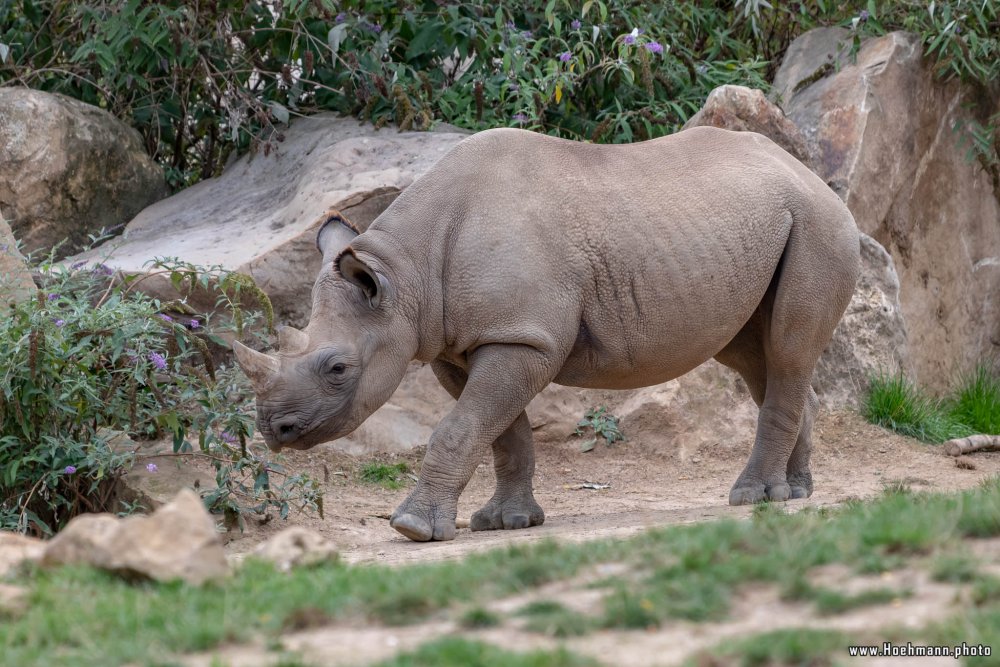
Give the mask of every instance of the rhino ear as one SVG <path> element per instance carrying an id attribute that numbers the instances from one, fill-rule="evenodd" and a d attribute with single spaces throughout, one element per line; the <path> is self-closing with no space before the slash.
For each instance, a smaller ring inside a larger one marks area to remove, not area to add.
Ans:
<path id="1" fill-rule="evenodd" d="M 329 263 L 350 244 L 359 233 L 355 226 L 337 211 L 331 210 L 324 215 L 325 219 L 317 234 L 317 247 L 323 258 L 323 264 Z"/>
<path id="2" fill-rule="evenodd" d="M 337 269 L 346 280 L 360 288 L 368 300 L 371 307 L 375 309 L 379 306 L 384 295 L 386 284 L 385 278 L 379 274 L 367 264 L 357 257 L 352 248 L 348 247 L 337 260 Z"/>

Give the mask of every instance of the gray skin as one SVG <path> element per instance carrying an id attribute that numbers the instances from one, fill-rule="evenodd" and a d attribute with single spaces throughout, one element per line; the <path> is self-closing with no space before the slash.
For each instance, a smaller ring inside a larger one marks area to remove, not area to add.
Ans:
<path id="1" fill-rule="evenodd" d="M 282 329 L 276 358 L 236 344 L 237 358 L 256 386 L 259 430 L 270 447 L 303 449 L 349 434 L 390 397 L 413 359 L 427 362 L 457 403 L 432 434 L 417 486 L 391 517 L 391 525 L 413 541 L 454 539 L 457 501 L 488 447 L 492 448 L 498 486 L 494 495 L 470 520 L 472 530 L 523 528 L 543 523 L 544 514 L 533 497 L 534 448 L 525 406 L 548 384 L 623 390 L 670 381 L 713 357 L 743 376 L 760 411 L 756 437 L 749 461 L 730 492 L 731 505 L 808 497 L 813 488 L 809 464 L 816 400 L 810 377 L 851 297 L 860 269 L 858 230 L 846 206 L 818 177 L 763 135 L 695 127 L 665 138 L 632 145 L 589 145 L 513 129 L 490 130 L 465 139 L 405 192 L 359 236 L 342 225 L 326 226 L 319 236 L 325 262 L 314 287 L 312 318 L 304 331 Z"/>

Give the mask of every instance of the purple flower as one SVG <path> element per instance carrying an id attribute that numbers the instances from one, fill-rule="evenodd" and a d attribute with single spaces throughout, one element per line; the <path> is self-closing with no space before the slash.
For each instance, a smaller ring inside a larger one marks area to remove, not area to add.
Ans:
<path id="1" fill-rule="evenodd" d="M 167 322 L 171 322 L 172 318 L 170 316 L 161 313 L 157 315 L 163 320 Z"/>
<path id="2" fill-rule="evenodd" d="M 377 23 L 364 22 L 360 25 L 365 29 L 376 34 L 380 33 L 382 30 L 382 26 Z"/>
<path id="3" fill-rule="evenodd" d="M 87 264 L 86 260 L 81 260 L 72 264 L 71 267 L 72 270 L 77 270 L 81 268 Z"/>
<path id="4" fill-rule="evenodd" d="M 166 370 L 167 364 L 165 356 L 160 354 L 156 352 L 149 352 L 148 358 L 153 365 L 159 370 Z"/>
<path id="5" fill-rule="evenodd" d="M 580 20 L 576 19 L 574 19 L 571 23 L 571 29 L 576 30 L 580 29 L 582 24 Z"/>
<path id="6" fill-rule="evenodd" d="M 866 10 L 862 10 L 859 14 L 859 18 L 861 22 L 865 22 L 869 19 L 870 15 L 868 11 Z"/>
<path id="7" fill-rule="evenodd" d="M 63 472 L 67 475 L 71 475 L 77 472 L 77 468 L 75 466 L 69 465 L 65 467 Z"/>
<path id="8" fill-rule="evenodd" d="M 636 36 L 632 34 L 631 34 L 624 36 L 623 42 L 628 45 L 632 45 L 634 44 L 636 40 Z"/>
<path id="9" fill-rule="evenodd" d="M 533 35 L 532 31 L 528 30 L 524 30 L 521 34 L 523 38 L 527 39 L 531 39 Z"/>
<path id="10" fill-rule="evenodd" d="M 512 92 L 517 92 L 521 89 L 520 88 L 519 84 L 515 83 L 509 83 L 508 85 L 508 89 Z"/>
<path id="11" fill-rule="evenodd" d="M 662 53 L 664 49 L 662 45 L 656 41 L 652 41 L 644 45 L 646 49 L 652 53 L 657 54 Z"/>
<path id="12" fill-rule="evenodd" d="M 154 463 L 148 463 L 146 466 L 147 471 L 151 473 L 156 473 L 158 469 L 157 465 Z"/>
<path id="13" fill-rule="evenodd" d="M 54 323 L 56 327 L 63 327 L 65 324 L 65 320 L 61 319 L 55 319 Z"/>
<path id="14" fill-rule="evenodd" d="M 234 444 L 237 442 L 237 438 L 233 435 L 227 431 L 222 431 L 220 434 L 220 439 L 224 442 L 228 444 Z"/>
<path id="15" fill-rule="evenodd" d="M 511 21 L 507 21 L 505 25 L 508 29 L 512 30 L 516 28 L 515 22 Z"/>
<path id="16" fill-rule="evenodd" d="M 523 113 L 517 113 L 512 116 L 512 120 L 522 123 L 528 120 L 528 117 Z"/>
<path id="17" fill-rule="evenodd" d="M 346 20 L 347 16 L 346 13 L 342 12 L 336 15 L 335 19 L 335 23 L 340 24 L 338 23 L 342 23 Z"/>
<path id="18" fill-rule="evenodd" d="M 108 266 L 102 263 L 98 264 L 95 264 L 92 270 L 92 273 L 100 275 L 110 276 L 114 274 L 114 270 Z"/>
<path id="19" fill-rule="evenodd" d="M 47 295 L 47 299 L 48 301 L 52 301 L 56 300 L 60 298 L 60 295 L 56 293 L 51 293 Z"/>
<path id="20" fill-rule="evenodd" d="M 200 327 L 201 326 L 199 320 L 195 319 L 191 319 L 193 320 L 190 320 L 189 325 L 191 329 L 196 329 Z"/>
<path id="21" fill-rule="evenodd" d="M 572 59 L 572 55 L 571 52 L 567 51 L 560 54 L 559 59 L 562 62 L 568 62 Z"/>

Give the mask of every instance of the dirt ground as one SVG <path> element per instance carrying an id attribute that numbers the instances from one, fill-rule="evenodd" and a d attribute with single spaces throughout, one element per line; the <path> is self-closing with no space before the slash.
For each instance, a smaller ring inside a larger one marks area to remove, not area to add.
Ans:
<path id="1" fill-rule="evenodd" d="M 345 561 L 396 564 L 456 558 L 474 551 L 547 538 L 579 541 L 632 534 L 649 527 L 695 522 L 725 516 L 747 517 L 751 509 L 728 507 L 728 491 L 746 459 L 753 433 L 747 433 L 745 445 L 738 447 L 717 443 L 686 453 L 651 448 L 640 441 L 628 441 L 582 453 L 575 438 L 537 443 L 536 498 L 548 514 L 544 525 L 526 530 L 478 532 L 460 529 L 454 542 L 414 544 L 391 529 L 386 518 L 412 485 L 394 492 L 358 480 L 359 467 L 374 459 L 391 462 L 405 459 L 416 472 L 423 452 L 400 456 L 349 457 L 328 447 L 287 455 L 290 470 L 305 470 L 324 482 L 326 519 L 301 514 L 255 527 L 228 543 L 227 550 L 236 559 L 289 524 L 306 525 L 339 544 Z M 925 569 L 911 568 L 863 578 L 836 564 L 814 574 L 824 586 L 854 591 L 888 585 L 909 589 L 911 596 L 825 618 L 805 603 L 782 600 L 777 586 L 758 584 L 741 589 L 727 620 L 707 623 L 669 622 L 654 631 L 595 631 L 584 636 L 560 640 L 526 631 L 511 619 L 498 628 L 472 631 L 461 628 L 455 612 L 403 627 L 387 627 L 360 620 L 282 635 L 280 647 L 315 665 L 368 665 L 442 636 L 457 635 L 519 650 L 565 647 L 617 667 L 655 667 L 681 664 L 708 648 L 738 637 L 784 628 L 818 628 L 868 634 L 880 628 L 919 629 L 954 612 L 969 596 L 960 586 L 932 581 Z M 853 412 L 822 413 L 815 426 L 814 476 L 816 491 L 810 500 L 788 502 L 788 509 L 829 505 L 876 495 L 888 484 L 906 484 L 913 488 L 941 491 L 967 489 L 1000 472 L 1000 453 L 973 454 L 962 468 L 937 448 L 873 427 Z M 601 591 L 586 587 L 588 580 L 615 573 L 597 571 L 486 605 L 502 615 L 535 599 L 554 599 L 585 614 L 600 606 Z M 185 656 L 183 662 L 190 667 L 265 667 L 279 661 L 273 647 L 258 643 L 223 646 L 209 653 Z M 459 504 L 459 519 L 465 519 L 491 496 L 494 482 L 490 460 L 479 467 Z M 1000 548 L 999 540 L 986 540 L 976 548 L 984 559 Z M 956 664 L 953 658 L 921 658 L 920 665 Z M 895 665 L 899 658 L 868 658 L 865 665 Z M 589 490 L 577 488 L 583 481 L 611 485 L 605 490 Z M 858 661 L 847 657 L 846 649 L 837 662 Z M 617 567 L 608 563 L 597 570 Z"/>
<path id="2" fill-rule="evenodd" d="M 443 543 L 413 543 L 391 529 L 386 518 L 414 485 L 409 479 L 403 489 L 393 491 L 359 481 L 358 472 L 364 462 L 406 460 L 416 474 L 424 451 L 395 456 L 377 455 L 358 457 L 338 453 L 330 445 L 285 455 L 289 471 L 305 471 L 324 484 L 326 518 L 294 513 L 287 521 L 273 520 L 263 525 L 250 525 L 243 535 L 235 534 L 226 547 L 230 555 L 245 554 L 269 536 L 292 524 L 312 528 L 340 546 L 346 562 L 402 563 L 448 559 L 511 543 L 524 543 L 545 538 L 578 541 L 631 534 L 648 527 L 695 522 L 723 516 L 749 516 L 750 507 L 729 507 L 728 492 L 747 458 L 753 433 L 748 432 L 743 446 L 727 446 L 717 442 L 681 456 L 678 450 L 655 449 L 633 440 L 607 447 L 601 442 L 593 451 L 581 454 L 577 438 L 536 442 L 535 496 L 547 514 L 544 525 L 526 530 L 475 532 L 460 528 L 454 541 Z M 987 477 L 1000 473 L 1000 453 L 980 453 L 967 458 L 976 468 L 960 468 L 939 449 L 870 425 L 854 412 L 821 413 L 815 426 L 813 465 L 815 492 L 811 499 L 788 502 L 788 509 L 836 504 L 853 497 L 864 498 L 878 494 L 885 484 L 903 482 L 916 489 L 945 491 L 971 488 Z M 459 520 L 467 519 L 492 496 L 495 483 L 491 461 L 487 458 L 478 468 L 459 503 Z M 611 485 L 605 490 L 591 490 L 575 488 L 585 481 Z"/>

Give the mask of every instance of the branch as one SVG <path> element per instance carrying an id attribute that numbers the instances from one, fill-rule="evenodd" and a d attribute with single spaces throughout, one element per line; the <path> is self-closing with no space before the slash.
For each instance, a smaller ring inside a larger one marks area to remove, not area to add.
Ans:
<path id="1" fill-rule="evenodd" d="M 978 434 L 967 437 L 953 439 L 944 443 L 944 450 L 947 455 L 955 457 L 978 451 L 1000 451 L 1000 435 L 994 435 Z"/>

